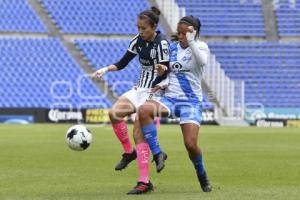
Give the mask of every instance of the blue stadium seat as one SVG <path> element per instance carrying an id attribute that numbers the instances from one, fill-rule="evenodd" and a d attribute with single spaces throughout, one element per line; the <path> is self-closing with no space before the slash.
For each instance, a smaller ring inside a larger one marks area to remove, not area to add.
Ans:
<path id="1" fill-rule="evenodd" d="M 126 0 L 128 1 L 120 0 L 68 0 L 39 0 L 48 12 L 62 32 L 66 33 L 70 33 L 111 34 L 136 34 L 137 30 L 136 25 L 136 20 L 138 13 L 150 7 L 147 0 Z"/>
<path id="2" fill-rule="evenodd" d="M 0 76 L 1 81 L 0 86 L 1 95 L 0 102 L 0 107 L 5 108 L 50 108 L 54 106 L 58 108 L 69 108 L 69 104 L 73 108 L 109 108 L 112 104 L 94 85 L 89 78 L 85 78 L 84 73 L 78 64 L 77 65 L 57 38 L 34 39 L 17 39 L 9 38 L 7 39 L 0 39 L 0 47 L 3 54 L 0 58 L 1 73 Z"/>
<path id="3" fill-rule="evenodd" d="M 299 30 L 300 24 L 300 5 L 299 1 L 281 0 L 277 2 L 276 8 L 276 12 L 278 31 L 280 36 L 300 36 L 300 28 Z"/>
<path id="4" fill-rule="evenodd" d="M 241 80 L 245 80 L 245 97 L 246 103 L 262 103 L 265 107 L 278 108 L 300 108 L 300 94 L 300 43 L 298 42 L 291 43 L 287 42 L 211 42 L 209 45 L 212 53 L 215 54 L 217 59 L 220 63 L 226 74 L 233 79 Z"/>
<path id="5" fill-rule="evenodd" d="M 261 4 L 256 3 L 253 1 L 227 0 L 226 1 L 214 0 L 176 0 L 179 6 L 186 9 L 186 15 L 192 15 L 196 16 L 200 18 L 202 23 L 202 29 L 201 34 L 205 36 L 265 36 L 264 25 L 264 21 Z"/>
<path id="6" fill-rule="evenodd" d="M 26 32 L 39 33 L 43 33 L 47 32 L 47 28 L 45 26 L 39 19 L 39 18 L 35 12 L 30 6 L 27 1 L 28 0 L 1 0 L 0 3 L 0 31 L 7 32 Z"/>

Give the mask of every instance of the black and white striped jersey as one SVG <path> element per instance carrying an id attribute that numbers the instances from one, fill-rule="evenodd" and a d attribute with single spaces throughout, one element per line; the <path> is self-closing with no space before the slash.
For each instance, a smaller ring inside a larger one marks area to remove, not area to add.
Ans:
<path id="1" fill-rule="evenodd" d="M 133 38 L 130 43 L 129 47 L 127 51 L 131 52 L 131 53 L 139 56 L 139 60 L 141 68 L 141 72 L 139 80 L 137 84 L 138 87 L 143 88 L 151 88 L 152 84 L 156 78 L 157 76 L 157 72 L 155 69 L 155 65 L 159 63 L 164 64 L 168 66 L 169 60 L 169 46 L 168 42 L 163 34 L 158 31 L 157 30 L 157 34 L 153 42 L 148 42 L 144 40 L 138 35 Z"/>

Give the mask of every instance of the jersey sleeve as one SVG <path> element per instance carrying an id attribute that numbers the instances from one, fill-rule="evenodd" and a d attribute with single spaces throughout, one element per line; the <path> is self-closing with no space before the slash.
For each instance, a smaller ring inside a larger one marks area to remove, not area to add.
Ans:
<path id="1" fill-rule="evenodd" d="M 207 65 L 210 52 L 209 53 L 209 49 L 206 43 L 202 42 L 193 42 L 189 44 L 189 45 L 196 60 L 196 61 L 200 67 Z"/>
<path id="2" fill-rule="evenodd" d="M 134 54 L 137 54 L 137 48 L 136 50 L 137 46 L 137 42 L 138 38 L 139 35 L 136 35 L 131 41 L 128 48 L 128 51 Z"/>
<path id="3" fill-rule="evenodd" d="M 160 64 L 164 63 L 164 64 L 169 62 L 169 44 L 167 40 L 162 40 L 160 43 L 158 50 L 158 63 L 162 63 Z"/>
<path id="4" fill-rule="evenodd" d="M 116 66 L 117 66 L 118 70 L 120 70 L 126 67 L 131 60 L 137 55 L 127 50 L 123 57 L 117 62 L 113 64 Z"/>

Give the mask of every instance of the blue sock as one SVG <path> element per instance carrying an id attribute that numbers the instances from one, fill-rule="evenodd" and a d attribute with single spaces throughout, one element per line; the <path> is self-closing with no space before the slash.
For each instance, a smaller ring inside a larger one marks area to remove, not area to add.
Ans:
<path id="1" fill-rule="evenodd" d="M 152 153 L 152 155 L 155 155 L 161 152 L 161 151 L 158 140 L 157 135 L 157 131 L 156 124 L 155 126 L 152 122 L 151 124 L 145 126 L 141 128 L 143 134 L 148 143 Z"/>
<path id="2" fill-rule="evenodd" d="M 198 155 L 197 157 L 191 158 L 190 159 L 192 162 L 196 170 L 197 174 L 197 176 L 200 176 L 204 174 L 205 172 L 204 163 L 203 165 L 202 155 Z"/>

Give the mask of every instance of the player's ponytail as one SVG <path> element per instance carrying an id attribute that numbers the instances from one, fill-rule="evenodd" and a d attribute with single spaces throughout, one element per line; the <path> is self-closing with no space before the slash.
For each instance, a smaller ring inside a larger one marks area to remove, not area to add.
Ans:
<path id="1" fill-rule="evenodd" d="M 157 8 L 153 6 L 152 8 L 151 6 L 151 10 L 146 10 L 140 13 L 138 16 L 139 19 L 144 19 L 148 20 L 149 24 L 153 27 L 156 27 L 159 22 L 159 20 L 160 10 Z"/>
<path id="2" fill-rule="evenodd" d="M 159 9 L 153 6 L 151 7 L 151 11 L 157 15 L 158 16 L 159 16 L 161 12 L 160 11 Z M 160 19 L 157 19 L 157 24 L 159 20 Z"/>
<path id="3" fill-rule="evenodd" d="M 196 30 L 196 33 L 197 31 L 196 37 L 199 37 L 200 32 L 201 28 L 201 24 L 202 26 L 200 19 L 199 18 L 195 18 L 196 28 L 195 26 Z"/>

